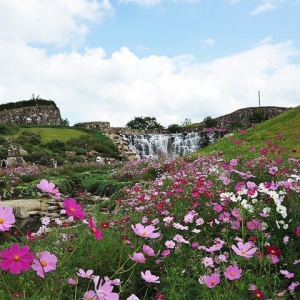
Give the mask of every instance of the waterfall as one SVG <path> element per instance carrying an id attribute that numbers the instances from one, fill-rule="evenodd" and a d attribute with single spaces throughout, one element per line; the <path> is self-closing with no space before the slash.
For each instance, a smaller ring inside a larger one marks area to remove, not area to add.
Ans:
<path id="1" fill-rule="evenodd" d="M 123 140 L 127 143 L 130 150 L 136 153 L 138 159 L 161 156 L 176 157 L 183 156 L 194 152 L 206 146 L 215 142 L 220 136 L 220 132 L 194 132 L 188 133 L 184 133 L 168 134 L 130 134 L 122 136 Z"/>

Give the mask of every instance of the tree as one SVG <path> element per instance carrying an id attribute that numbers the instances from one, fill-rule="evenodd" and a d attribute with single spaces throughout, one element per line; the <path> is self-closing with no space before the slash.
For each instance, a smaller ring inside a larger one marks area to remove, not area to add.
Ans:
<path id="1" fill-rule="evenodd" d="M 218 125 L 218 121 L 214 119 L 211 118 L 211 116 L 208 116 L 204 118 L 204 122 L 207 128 L 211 128 L 216 126 Z"/>
<path id="2" fill-rule="evenodd" d="M 181 125 L 182 127 L 187 126 L 191 124 L 192 124 L 191 119 L 186 118 L 182 123 Z"/>
<path id="3" fill-rule="evenodd" d="M 172 124 L 168 126 L 168 132 L 171 133 L 176 133 L 180 131 L 181 127 L 180 125 L 176 124 Z"/>
<path id="4" fill-rule="evenodd" d="M 264 115 L 261 109 L 259 108 L 255 110 L 249 118 L 249 120 L 250 124 L 255 123 L 260 123 L 264 121 L 265 119 Z"/>
<path id="5" fill-rule="evenodd" d="M 159 123 L 157 121 L 155 117 L 144 117 L 140 116 L 142 117 L 136 117 L 132 120 L 127 123 L 126 126 L 132 129 L 141 130 L 148 130 L 159 129 L 163 129 L 164 127 Z"/>

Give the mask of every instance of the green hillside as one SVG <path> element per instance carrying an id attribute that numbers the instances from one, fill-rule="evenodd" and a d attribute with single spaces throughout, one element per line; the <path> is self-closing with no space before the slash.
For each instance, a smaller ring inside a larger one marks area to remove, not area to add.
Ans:
<path id="1" fill-rule="evenodd" d="M 241 152 L 251 157 L 254 150 L 258 151 L 263 148 L 268 146 L 271 142 L 276 149 L 276 144 L 279 145 L 286 150 L 285 152 L 294 157 L 299 157 L 300 149 L 300 105 L 275 117 L 257 125 L 256 127 L 246 129 L 246 133 L 242 134 L 237 131 L 231 136 L 227 136 L 213 144 L 200 150 L 198 153 L 208 153 L 221 151 L 230 156 L 235 156 L 238 147 L 240 153 Z"/>
<path id="2" fill-rule="evenodd" d="M 8 149 L 12 144 L 16 148 L 21 148 L 27 151 L 29 154 L 22 155 L 26 162 L 38 163 L 43 165 L 51 163 L 51 159 L 56 159 L 60 165 L 66 162 L 64 161 L 75 162 L 81 162 L 85 160 L 86 153 L 93 150 L 97 152 L 103 157 L 118 158 L 118 148 L 112 140 L 97 130 L 91 130 L 79 128 L 59 126 L 18 126 L 11 124 L 0 123 L 0 153 L 1 157 L 7 157 Z M 69 151 L 76 152 L 75 156 L 70 157 L 65 153 Z M 94 156 L 88 159 L 95 160 Z"/>

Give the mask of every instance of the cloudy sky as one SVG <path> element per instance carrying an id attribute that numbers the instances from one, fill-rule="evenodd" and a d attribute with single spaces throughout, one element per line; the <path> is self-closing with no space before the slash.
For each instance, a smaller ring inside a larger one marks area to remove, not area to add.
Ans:
<path id="1" fill-rule="evenodd" d="M 69 120 L 70 124 L 89 121 L 109 121 L 112 127 L 121 126 L 138 116 L 155 117 L 159 123 L 166 127 L 171 124 L 180 124 L 186 119 L 200 123 L 206 116 L 217 117 L 245 107 L 258 106 L 258 90 L 260 94 L 261 106 L 271 106 L 294 107 L 300 104 L 300 0 L 0 0 L 0 103 L 16 102 L 22 100 L 29 100 L 33 95 L 54 101 L 60 109 L 62 118 Z"/>

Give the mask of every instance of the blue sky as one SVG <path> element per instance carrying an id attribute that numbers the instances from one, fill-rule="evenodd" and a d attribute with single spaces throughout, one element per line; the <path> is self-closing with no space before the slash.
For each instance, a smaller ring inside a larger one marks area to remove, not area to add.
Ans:
<path id="1" fill-rule="evenodd" d="M 186 119 L 200 123 L 206 116 L 217 117 L 241 108 L 258 105 L 258 90 L 261 95 L 261 105 L 291 107 L 299 106 L 300 92 L 300 64 L 299 53 L 300 45 L 299 26 L 300 0 L 210 0 L 188 1 L 140 0 L 127 1 L 66 0 L 0 0 L 0 103 L 13 102 L 30 99 L 32 94 L 55 101 L 61 111 L 62 118 L 70 120 L 70 124 L 87 121 L 109 121 L 112 127 L 123 126 L 136 116 L 151 116 L 164 126 L 181 123 Z"/>

